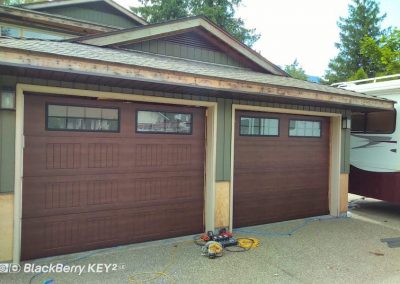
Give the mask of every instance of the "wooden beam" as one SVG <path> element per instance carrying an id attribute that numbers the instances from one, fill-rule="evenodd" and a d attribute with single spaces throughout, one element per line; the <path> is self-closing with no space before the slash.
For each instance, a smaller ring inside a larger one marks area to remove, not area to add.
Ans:
<path id="1" fill-rule="evenodd" d="M 196 75 L 173 71 L 155 69 L 136 66 L 85 59 L 80 59 L 64 56 L 39 53 L 13 49 L 14 48 L 0 47 L 0 65 L 23 67 L 86 75 L 132 80 L 188 87 L 245 94 L 273 96 L 287 99 L 289 101 L 294 99 L 299 100 L 305 100 L 330 104 L 338 104 L 346 106 L 360 107 L 378 109 L 393 109 L 394 102 L 371 97 L 355 96 L 323 92 L 311 90 L 267 84 L 206 76 Z"/>
<path id="2" fill-rule="evenodd" d="M 111 31 L 118 30 L 118 28 L 114 28 L 101 25 L 93 24 L 82 21 L 64 18 L 64 17 L 55 15 L 51 15 L 35 11 L 31 11 L 24 9 L 13 7 L 0 5 L 0 14 L 2 18 L 2 21 L 6 21 L 7 16 L 11 20 L 17 20 L 21 21 L 25 24 L 33 23 L 42 24 L 48 27 L 64 30 L 77 32 L 81 34 L 94 34 L 102 32 L 107 32 Z"/>

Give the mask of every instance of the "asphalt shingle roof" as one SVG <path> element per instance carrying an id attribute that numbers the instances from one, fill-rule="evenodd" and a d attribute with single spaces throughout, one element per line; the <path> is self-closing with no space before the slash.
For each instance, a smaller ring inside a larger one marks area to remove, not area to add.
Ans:
<path id="1" fill-rule="evenodd" d="M 310 90 L 328 93 L 359 97 L 373 97 L 364 94 L 319 84 L 304 81 L 288 77 L 273 75 L 252 71 L 247 69 L 227 66 L 159 55 L 130 50 L 124 50 L 109 48 L 97 47 L 83 44 L 66 42 L 26 39 L 19 39 L 0 37 L 0 47 L 5 47 L 34 52 L 38 52 L 61 56 L 65 56 L 99 61 L 111 63 L 115 63 L 179 72 L 196 75 L 249 82 L 280 86 L 297 88 L 305 90 Z M 376 100 L 381 98 L 374 97 Z"/>

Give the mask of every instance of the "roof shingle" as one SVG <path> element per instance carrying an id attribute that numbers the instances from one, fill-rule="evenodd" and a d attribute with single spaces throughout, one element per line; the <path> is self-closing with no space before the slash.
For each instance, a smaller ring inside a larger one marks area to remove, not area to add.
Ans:
<path id="1" fill-rule="evenodd" d="M 235 80 L 244 82 L 264 84 L 302 89 L 349 96 L 364 97 L 372 97 L 364 94 L 320 84 L 308 82 L 288 77 L 255 72 L 247 69 L 197 61 L 154 54 L 146 53 L 138 51 L 98 47 L 75 43 L 54 41 L 19 39 L 0 37 L 0 47 L 10 48 L 34 52 L 85 59 L 143 67 L 184 73 L 189 74 Z M 381 98 L 373 97 L 376 99 Z"/>

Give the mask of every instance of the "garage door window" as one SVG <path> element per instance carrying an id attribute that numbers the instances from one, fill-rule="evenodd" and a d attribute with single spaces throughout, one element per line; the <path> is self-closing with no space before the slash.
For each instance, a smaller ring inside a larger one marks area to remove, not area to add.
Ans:
<path id="1" fill-rule="evenodd" d="M 115 108 L 105 108 L 93 107 L 73 106 L 63 105 L 47 104 L 47 130 L 71 131 L 104 132 L 119 132 L 119 110 Z"/>
<path id="2" fill-rule="evenodd" d="M 321 123 L 320 121 L 298 120 L 290 120 L 289 123 L 289 136 L 294 137 L 321 137 Z"/>
<path id="3" fill-rule="evenodd" d="M 180 134 L 192 134 L 192 114 L 186 113 L 169 112 L 151 111 L 137 111 L 137 120 L 136 131 L 143 133 L 157 133 Z"/>
<path id="4" fill-rule="evenodd" d="M 240 135 L 245 136 L 279 136 L 279 119 L 273 118 L 248 117 L 242 116 L 240 119 Z"/>

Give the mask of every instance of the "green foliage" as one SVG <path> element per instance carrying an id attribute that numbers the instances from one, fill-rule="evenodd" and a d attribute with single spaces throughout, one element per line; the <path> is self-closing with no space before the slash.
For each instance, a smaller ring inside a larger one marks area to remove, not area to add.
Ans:
<path id="1" fill-rule="evenodd" d="M 235 17 L 235 10 L 242 1 L 243 0 L 138 0 L 142 5 L 141 7 L 131 8 L 134 12 L 139 14 L 150 23 L 158 23 L 190 16 L 204 15 L 205 16 L 218 25 L 223 28 L 240 41 L 250 46 L 251 46 L 259 39 L 260 35 L 256 33 L 255 29 L 249 29 L 245 28 L 243 20 Z"/>
<path id="2" fill-rule="evenodd" d="M 375 41 L 382 35 L 380 25 L 386 14 L 380 15 L 379 4 L 374 0 L 353 0 L 353 3 L 349 5 L 348 10 L 349 16 L 346 18 L 341 17 L 337 23 L 340 30 L 340 42 L 335 44 L 339 51 L 338 55 L 330 61 L 325 76 L 326 79 L 331 83 L 347 80 L 361 69 L 366 73 L 368 77 L 373 77 L 377 72 L 376 65 L 366 55 L 361 53 L 361 43 L 364 38 L 368 37 Z"/>
<path id="3" fill-rule="evenodd" d="M 43 2 L 40 0 L 0 0 L 0 5 L 14 5 L 27 4 L 37 2 Z"/>
<path id="4" fill-rule="evenodd" d="M 371 37 L 366 36 L 361 42 L 361 54 L 369 58 L 372 64 L 376 65 L 376 76 L 380 76 L 389 75 L 400 73 L 400 30 L 395 28 L 394 30 L 390 30 L 385 34 L 380 37 L 378 41 L 373 40 Z"/>
<path id="5" fill-rule="evenodd" d="M 165 22 L 165 21 L 187 17 L 189 14 L 188 6 L 189 0 L 138 0 L 143 6 L 135 8 L 136 7 L 130 7 L 134 12 L 140 14 L 147 21 L 151 23 Z"/>
<path id="6" fill-rule="evenodd" d="M 285 66 L 284 71 L 290 75 L 291 77 L 302 80 L 307 81 L 308 78 L 303 69 L 299 64 L 296 58 L 293 63 Z"/>
<path id="7" fill-rule="evenodd" d="M 368 77 L 367 73 L 366 73 L 362 67 L 358 69 L 352 76 L 347 79 L 350 81 L 360 80 L 363 79 L 367 79 Z"/>

